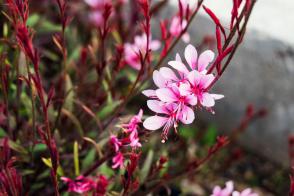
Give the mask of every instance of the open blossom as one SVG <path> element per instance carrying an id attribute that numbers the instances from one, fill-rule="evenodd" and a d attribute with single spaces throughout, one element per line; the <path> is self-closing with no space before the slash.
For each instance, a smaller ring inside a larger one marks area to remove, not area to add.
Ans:
<path id="1" fill-rule="evenodd" d="M 167 63 L 172 67 L 162 67 L 159 71 L 155 70 L 153 74 L 153 80 L 158 89 L 149 89 L 141 92 L 152 100 L 147 101 L 147 104 L 150 109 L 157 114 L 146 119 L 143 124 L 144 127 L 149 130 L 156 130 L 163 127 L 163 140 L 167 139 L 168 130 L 172 127 L 174 127 L 176 132 L 179 120 L 184 124 L 190 124 L 194 121 L 195 117 L 193 109 L 196 105 L 200 107 L 204 107 L 210 110 L 215 105 L 215 101 L 224 97 L 223 95 L 217 94 L 211 94 L 208 89 L 216 77 L 212 74 L 207 74 L 207 68 L 214 58 L 214 53 L 209 50 L 205 51 L 198 57 L 196 48 L 189 44 L 185 49 L 184 55 L 187 65 L 182 61 L 179 54 L 176 55 L 176 59 Z"/>
<path id="2" fill-rule="evenodd" d="M 212 196 L 258 196 L 258 194 L 253 192 L 252 191 L 250 188 L 244 189 L 244 190 L 240 192 L 236 191 L 234 191 L 234 185 L 232 181 L 227 181 L 226 184 L 225 188 L 222 189 L 220 186 L 215 186 L 211 195 Z"/>
<path id="3" fill-rule="evenodd" d="M 124 46 L 124 50 L 126 63 L 130 65 L 133 68 L 137 70 L 140 70 L 141 68 L 140 56 L 139 54 L 145 55 L 146 54 L 147 44 L 147 38 L 146 34 L 142 34 L 141 36 L 135 36 L 134 41 L 134 43 L 126 43 Z M 153 51 L 158 50 L 160 47 L 160 42 L 157 40 L 153 40 L 152 41 L 151 36 L 149 36 L 149 49 Z"/>
<path id="4" fill-rule="evenodd" d="M 95 183 L 92 179 L 84 177 L 85 176 L 78 176 L 77 178 L 73 180 L 69 178 L 65 177 L 61 177 L 61 180 L 65 182 L 67 184 L 69 193 L 70 192 L 73 192 L 81 194 L 85 193 L 89 191 L 90 191 L 95 188 Z"/>

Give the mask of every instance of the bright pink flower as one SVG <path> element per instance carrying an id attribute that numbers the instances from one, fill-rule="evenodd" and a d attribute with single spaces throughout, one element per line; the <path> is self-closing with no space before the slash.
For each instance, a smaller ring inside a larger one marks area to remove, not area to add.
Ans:
<path id="1" fill-rule="evenodd" d="M 165 141 L 167 138 L 168 131 L 169 131 L 171 127 L 174 127 L 176 131 L 178 124 L 178 120 L 185 124 L 189 124 L 193 122 L 194 118 L 195 118 L 193 110 L 189 107 L 183 105 L 182 109 L 179 113 L 178 106 L 176 103 L 164 103 L 160 101 L 156 100 L 148 100 L 147 103 L 148 107 L 153 111 L 161 115 L 159 116 L 157 115 L 149 117 L 144 121 L 143 125 L 146 129 L 151 130 L 155 130 L 159 129 L 164 126 L 162 136 Z"/>
<path id="2" fill-rule="evenodd" d="M 136 131 L 138 130 L 134 131 L 129 135 L 130 145 L 132 148 L 138 148 L 142 146 L 140 142 L 139 141 L 138 132 Z"/>
<path id="3" fill-rule="evenodd" d="M 241 193 L 237 191 L 234 191 L 232 195 L 233 196 L 258 196 L 258 194 L 257 193 L 253 193 L 251 189 L 249 188 L 246 189 L 241 192 Z"/>
<path id="4" fill-rule="evenodd" d="M 234 186 L 232 181 L 230 181 L 226 183 L 226 187 L 223 189 L 222 190 L 220 186 L 218 186 L 214 187 L 213 192 L 211 196 L 230 196 L 232 194 L 234 187 Z"/>
<path id="5" fill-rule="evenodd" d="M 90 191 L 95 188 L 95 183 L 92 179 L 84 177 L 85 176 L 79 176 L 74 180 L 73 180 L 69 178 L 65 177 L 61 177 L 61 180 L 65 182 L 67 184 L 69 193 L 70 192 L 73 192 L 81 194 L 85 193 L 89 191 Z"/>
<path id="6" fill-rule="evenodd" d="M 112 158 L 113 165 L 112 166 L 113 169 L 118 168 L 123 168 L 124 162 L 124 158 L 122 153 L 120 152 L 118 152 L 115 157 Z"/>
<path id="7" fill-rule="evenodd" d="M 137 131 L 138 125 L 138 124 L 142 122 L 143 111 L 144 110 L 140 109 L 139 113 L 131 118 L 130 122 L 126 124 L 123 124 L 122 126 L 124 130 L 125 133 L 130 133 L 134 131 Z"/>
<path id="8" fill-rule="evenodd" d="M 110 143 L 114 146 L 115 152 L 118 152 L 122 144 L 118 139 L 117 136 L 113 135 L 112 135 L 110 137 Z"/>
<path id="9" fill-rule="evenodd" d="M 208 93 L 207 87 L 212 83 L 215 77 L 211 74 L 206 75 L 206 74 L 199 73 L 198 71 L 194 70 L 189 73 L 187 77 L 189 83 L 182 83 L 179 88 L 181 93 L 183 94 L 187 94 L 191 93 L 199 102 L 202 106 L 207 107 L 209 108 L 214 106 L 215 104 L 215 100 L 217 100 L 222 98 L 225 96 L 218 94 L 212 94 Z"/>
<path id="10" fill-rule="evenodd" d="M 140 36 L 135 36 L 134 41 L 134 43 L 127 43 L 124 45 L 125 59 L 128 64 L 133 68 L 137 70 L 140 70 L 141 68 L 140 56 L 139 54 L 145 55 L 147 46 L 147 38 L 146 34 L 144 34 Z M 152 40 L 150 35 L 149 40 L 149 48 L 153 51 L 154 51 L 160 48 L 160 42 L 157 40 Z"/>
<path id="11" fill-rule="evenodd" d="M 103 12 L 100 10 L 94 10 L 96 11 L 91 11 L 89 14 L 89 19 L 93 25 L 98 26 L 98 27 L 102 25 L 104 21 L 103 16 Z"/>

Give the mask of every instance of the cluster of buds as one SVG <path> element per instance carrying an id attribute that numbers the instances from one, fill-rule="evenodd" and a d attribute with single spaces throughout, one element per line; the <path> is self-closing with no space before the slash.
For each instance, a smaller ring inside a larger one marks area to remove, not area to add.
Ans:
<path id="1" fill-rule="evenodd" d="M 116 153 L 112 160 L 113 163 L 112 168 L 123 168 L 124 166 L 124 157 L 122 151 L 121 153 L 121 148 L 124 146 L 129 146 L 131 147 L 133 151 L 138 148 L 142 146 L 139 140 L 138 131 L 138 129 L 139 123 L 143 122 L 141 121 L 143 114 L 143 110 L 140 110 L 138 114 L 132 117 L 130 121 L 126 124 L 122 124 L 121 126 L 123 130 L 123 134 L 126 137 L 119 139 L 118 140 L 117 136 L 111 134 L 109 142 L 112 145 L 115 152 Z"/>
<path id="2" fill-rule="evenodd" d="M 106 177 L 102 175 L 98 175 L 96 182 L 94 179 L 88 177 L 80 176 L 79 176 L 73 180 L 69 178 L 65 177 L 61 177 L 61 180 L 67 184 L 68 188 L 68 192 L 72 192 L 82 194 L 87 193 L 91 191 L 93 191 L 93 195 L 98 196 L 104 196 L 106 193 L 107 187 L 109 183 Z"/>

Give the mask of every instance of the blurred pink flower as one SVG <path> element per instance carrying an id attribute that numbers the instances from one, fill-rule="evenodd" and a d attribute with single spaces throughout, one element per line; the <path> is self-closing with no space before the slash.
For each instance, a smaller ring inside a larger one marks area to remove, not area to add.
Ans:
<path id="1" fill-rule="evenodd" d="M 112 2 L 109 0 L 84 0 L 90 7 L 95 8 L 99 8 L 104 7 L 102 6 L 106 3 Z"/>
<path id="2" fill-rule="evenodd" d="M 120 148 L 120 146 L 123 144 L 118 140 L 117 136 L 113 135 L 111 135 L 110 138 L 110 143 L 114 146 L 115 152 L 118 152 Z"/>
<path id="3" fill-rule="evenodd" d="M 233 196 L 258 196 L 258 194 L 257 193 L 253 193 L 251 189 L 249 188 L 246 189 L 241 192 L 241 193 L 237 191 L 234 191 L 232 195 Z"/>
<path id="4" fill-rule="evenodd" d="M 187 24 L 187 21 L 185 20 L 181 20 L 179 16 L 176 16 L 172 18 L 169 31 L 170 33 L 173 37 L 177 37 L 181 35 L 182 31 L 186 28 Z M 188 43 L 190 40 L 190 36 L 187 32 L 182 35 L 182 40 L 186 43 Z"/>
<path id="5" fill-rule="evenodd" d="M 61 180 L 65 182 L 67 184 L 69 193 L 70 192 L 73 192 L 81 194 L 85 193 L 89 191 L 90 191 L 95 188 L 95 183 L 92 179 L 84 177 L 85 176 L 79 176 L 74 180 L 73 180 L 69 178 L 65 177 L 61 177 Z"/>
<path id="6" fill-rule="evenodd" d="M 139 54 L 145 55 L 147 46 L 147 38 L 146 34 L 144 34 L 140 36 L 135 36 L 134 41 L 134 43 L 126 43 L 124 46 L 125 57 L 126 63 L 127 63 L 133 68 L 137 70 L 140 70 L 141 68 L 140 56 Z M 157 40 L 152 40 L 150 35 L 149 40 L 149 46 L 150 50 L 154 51 L 159 49 L 160 47 L 160 42 Z"/>
<path id="7" fill-rule="evenodd" d="M 227 183 L 226 181 L 226 187 L 223 189 L 222 190 L 220 186 L 218 186 L 214 187 L 213 192 L 211 196 L 230 196 L 232 194 L 234 187 L 233 183 L 232 181 L 228 181 Z"/>
<path id="8" fill-rule="evenodd" d="M 118 152 L 112 159 L 113 164 L 112 167 L 113 169 L 118 168 L 122 168 L 124 163 L 124 158 L 122 153 L 120 152 Z"/>

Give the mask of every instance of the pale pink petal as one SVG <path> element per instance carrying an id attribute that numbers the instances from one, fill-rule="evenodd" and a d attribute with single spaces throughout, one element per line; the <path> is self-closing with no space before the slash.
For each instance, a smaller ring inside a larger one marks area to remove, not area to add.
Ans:
<path id="1" fill-rule="evenodd" d="M 226 183 L 226 188 L 225 189 L 228 194 L 231 194 L 234 188 L 234 186 L 233 181 L 229 181 L 227 182 Z"/>
<path id="2" fill-rule="evenodd" d="M 224 95 L 218 94 L 209 94 L 215 99 L 213 100 L 218 100 L 224 98 Z"/>
<path id="3" fill-rule="evenodd" d="M 240 193 L 238 191 L 234 191 L 232 194 L 232 196 L 240 196 Z"/>
<path id="4" fill-rule="evenodd" d="M 197 86 L 199 84 L 201 79 L 201 75 L 198 71 L 194 70 L 190 72 L 187 77 L 189 81 L 192 85 L 193 86 Z"/>
<path id="5" fill-rule="evenodd" d="M 165 78 L 163 77 L 159 71 L 155 70 L 153 73 L 153 79 L 156 86 L 160 88 L 165 87 L 166 87 L 167 82 Z"/>
<path id="6" fill-rule="evenodd" d="M 165 67 L 161 67 L 159 71 L 162 76 L 168 80 L 170 80 L 177 81 L 178 79 L 178 77 L 177 77 L 172 69 Z"/>
<path id="7" fill-rule="evenodd" d="M 141 91 L 143 92 L 141 93 L 148 97 L 151 98 L 156 98 L 157 97 L 156 92 L 157 91 L 153 90 L 150 89 L 148 90 Z"/>
<path id="8" fill-rule="evenodd" d="M 213 51 L 209 50 L 204 51 L 199 57 L 198 64 L 198 71 L 201 72 L 206 69 L 210 62 L 211 63 L 213 61 L 215 54 L 214 55 Z"/>
<path id="9" fill-rule="evenodd" d="M 148 130 L 155 130 L 159 129 L 167 122 L 168 118 L 164 117 L 156 116 L 150 116 L 152 117 L 148 117 L 143 123 L 143 126 Z"/>
<path id="10" fill-rule="evenodd" d="M 182 109 L 180 117 L 180 121 L 184 124 L 190 124 L 194 121 L 195 117 L 194 112 L 190 107 L 186 106 L 185 105 Z"/>
<path id="11" fill-rule="evenodd" d="M 214 186 L 213 193 L 211 196 L 219 196 L 221 193 L 221 187 L 220 186 L 216 186 L 215 188 Z"/>
<path id="12" fill-rule="evenodd" d="M 182 36 L 182 40 L 186 43 L 189 43 L 190 41 L 190 35 L 188 33 L 184 33 Z"/>
<path id="13" fill-rule="evenodd" d="M 203 75 L 202 74 L 200 83 L 202 87 L 202 88 L 206 88 L 212 83 L 215 78 L 213 75 L 214 74 L 209 74 L 207 75 Z"/>
<path id="14" fill-rule="evenodd" d="M 208 93 L 203 93 L 202 97 L 201 104 L 206 107 L 211 107 L 215 105 L 215 102 L 212 96 Z"/>
<path id="15" fill-rule="evenodd" d="M 185 56 L 185 58 L 187 62 L 191 68 L 193 70 L 194 70 L 197 64 L 197 54 L 198 56 L 196 48 L 190 44 L 185 48 L 184 54 Z"/>
<path id="16" fill-rule="evenodd" d="M 190 94 L 191 94 L 191 88 L 189 84 L 187 83 L 181 83 L 179 86 L 179 91 L 181 96 L 186 96 Z"/>
<path id="17" fill-rule="evenodd" d="M 189 103 L 192 107 L 193 106 L 197 105 L 197 101 L 198 101 L 196 96 L 194 95 L 188 95 L 186 98 L 188 105 Z"/>
<path id="18" fill-rule="evenodd" d="M 175 59 L 175 61 L 182 62 L 180 55 L 177 53 Z"/>
<path id="19" fill-rule="evenodd" d="M 161 45 L 160 41 L 156 40 L 154 40 L 150 42 L 150 49 L 154 51 L 159 49 Z"/>
<path id="20" fill-rule="evenodd" d="M 161 102 L 157 100 L 148 100 L 147 102 L 147 106 L 153 111 L 157 113 L 161 113 L 168 114 L 168 112 L 165 108 L 164 103 Z"/>
<path id="21" fill-rule="evenodd" d="M 178 61 L 169 61 L 168 64 L 175 69 L 182 73 L 186 74 L 190 73 L 189 72 L 187 68 L 182 62 Z"/>
<path id="22" fill-rule="evenodd" d="M 157 97 L 162 101 L 165 102 L 174 102 L 178 100 L 178 99 L 173 91 L 169 88 L 160 88 L 162 89 L 157 89 L 156 92 Z"/>

